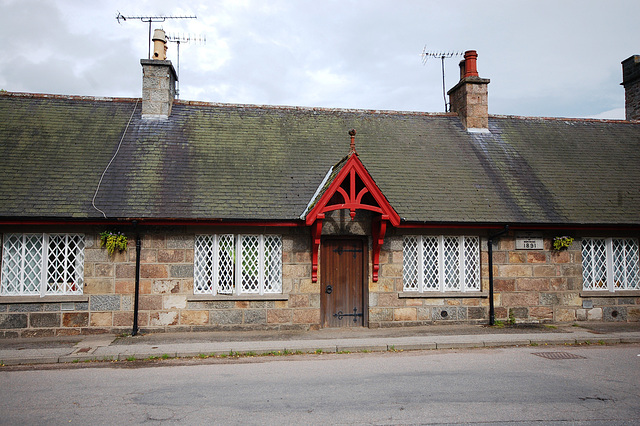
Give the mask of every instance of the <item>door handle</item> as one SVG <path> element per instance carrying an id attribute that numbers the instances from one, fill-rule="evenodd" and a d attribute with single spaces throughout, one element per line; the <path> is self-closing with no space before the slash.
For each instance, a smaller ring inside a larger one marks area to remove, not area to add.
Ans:
<path id="1" fill-rule="evenodd" d="M 333 289 L 331 285 L 327 285 L 325 289 L 325 293 L 327 294 L 331 294 Z"/>

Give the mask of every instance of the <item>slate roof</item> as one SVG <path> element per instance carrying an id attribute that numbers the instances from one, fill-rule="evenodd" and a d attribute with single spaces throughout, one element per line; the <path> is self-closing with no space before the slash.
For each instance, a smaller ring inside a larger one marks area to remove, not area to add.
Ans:
<path id="1" fill-rule="evenodd" d="M 490 134 L 467 133 L 455 115 L 412 112 L 367 111 L 215 104 L 177 101 L 168 120 L 144 120 L 140 116 L 141 104 L 135 99 L 103 99 L 2 93 L 0 99 L 0 218 L 103 218 L 91 204 L 101 176 L 122 140 L 118 153 L 105 174 L 94 202 L 110 218 L 220 219 L 239 220 L 298 220 L 330 168 L 349 152 L 348 129 L 357 129 L 356 145 L 359 158 L 404 222 L 571 224 L 640 224 L 640 122 L 508 117 L 489 117 Z"/>

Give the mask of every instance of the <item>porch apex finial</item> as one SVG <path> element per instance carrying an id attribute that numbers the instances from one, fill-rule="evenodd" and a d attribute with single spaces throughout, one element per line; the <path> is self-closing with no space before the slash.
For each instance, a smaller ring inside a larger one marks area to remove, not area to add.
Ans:
<path id="1" fill-rule="evenodd" d="M 350 153 L 354 153 L 356 152 L 355 145 L 355 140 L 356 130 L 354 129 L 352 129 L 348 132 L 351 138 L 350 145 Z"/>

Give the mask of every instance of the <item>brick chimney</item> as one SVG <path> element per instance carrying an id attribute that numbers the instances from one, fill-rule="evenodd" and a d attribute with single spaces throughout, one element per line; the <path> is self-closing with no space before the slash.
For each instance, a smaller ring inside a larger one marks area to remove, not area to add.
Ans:
<path id="1" fill-rule="evenodd" d="M 488 89 L 489 79 L 480 78 L 477 71 L 477 51 L 471 50 L 464 53 L 464 60 L 460 62 L 460 81 L 451 89 L 447 93 L 450 98 L 450 107 L 452 112 L 456 112 L 460 118 L 465 128 L 469 131 L 488 131 Z"/>
<path id="2" fill-rule="evenodd" d="M 623 82 L 621 83 L 624 87 L 625 91 L 625 116 L 626 120 L 640 120 L 640 55 L 634 55 L 622 61 L 623 75 Z"/>
<path id="3" fill-rule="evenodd" d="M 146 119 L 158 119 L 167 118 L 171 113 L 172 106 L 176 93 L 176 86 L 177 76 L 171 61 L 166 60 L 166 37 L 163 30 L 156 29 L 153 36 L 154 48 L 153 59 L 142 59 L 140 62 L 143 69 L 142 102 L 142 117 Z"/>

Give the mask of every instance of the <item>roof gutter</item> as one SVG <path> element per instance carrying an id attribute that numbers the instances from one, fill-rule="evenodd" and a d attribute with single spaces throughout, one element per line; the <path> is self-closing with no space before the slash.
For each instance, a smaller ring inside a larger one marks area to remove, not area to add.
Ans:
<path id="1" fill-rule="evenodd" d="M 59 225 L 63 224 L 84 225 L 96 226 L 113 225 L 133 225 L 135 222 L 151 226 L 174 226 L 178 225 L 187 226 L 249 226 L 272 227 L 293 227 L 306 226 L 304 222 L 300 220 L 261 220 L 255 221 L 249 220 L 245 221 L 233 220 L 228 221 L 222 220 L 196 220 L 190 219 L 186 220 L 178 219 L 149 219 L 137 218 L 135 219 L 128 219 L 116 220 L 112 219 L 106 220 L 51 219 L 0 219 L 0 225 Z"/>

